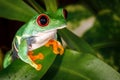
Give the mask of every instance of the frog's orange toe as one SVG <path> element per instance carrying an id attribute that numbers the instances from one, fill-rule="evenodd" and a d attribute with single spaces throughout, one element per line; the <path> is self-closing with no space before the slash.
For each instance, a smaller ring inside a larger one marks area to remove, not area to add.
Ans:
<path id="1" fill-rule="evenodd" d="M 64 50 L 63 46 L 59 45 L 58 48 L 59 53 L 61 56 L 64 52 Z"/>
<path id="2" fill-rule="evenodd" d="M 42 65 L 41 64 L 37 64 L 33 62 L 32 62 L 31 66 L 33 66 L 37 71 L 38 69 L 38 71 L 42 69 Z"/>
<path id="3" fill-rule="evenodd" d="M 37 64 L 36 70 L 41 70 L 42 69 L 42 65 L 41 64 Z"/>
<path id="4" fill-rule="evenodd" d="M 44 55 L 41 53 L 36 54 L 38 55 L 34 55 L 33 51 L 29 51 L 28 54 L 29 58 L 31 59 L 32 63 L 31 65 L 37 70 L 41 70 L 42 66 L 41 64 L 37 64 L 35 61 L 35 60 L 39 60 L 37 59 L 42 60 L 44 59 Z"/>
<path id="5" fill-rule="evenodd" d="M 38 59 L 43 60 L 44 59 L 44 55 L 41 53 L 36 54 L 38 55 L 33 55 L 33 53 L 34 52 L 30 51 L 29 50 L 28 55 L 32 60 L 33 61 L 37 60 Z"/>
<path id="6" fill-rule="evenodd" d="M 64 52 L 64 48 L 63 47 L 58 41 L 54 40 L 49 40 L 47 44 L 45 46 L 47 47 L 52 46 L 53 48 L 53 50 L 54 54 L 58 54 L 62 55 Z"/>
<path id="7" fill-rule="evenodd" d="M 37 56 L 37 59 L 43 60 L 44 59 L 44 55 L 41 53 L 40 52 Z"/>

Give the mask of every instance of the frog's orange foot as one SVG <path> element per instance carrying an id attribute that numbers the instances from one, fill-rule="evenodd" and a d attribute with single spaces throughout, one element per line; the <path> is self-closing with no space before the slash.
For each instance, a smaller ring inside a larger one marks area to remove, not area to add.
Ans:
<path id="1" fill-rule="evenodd" d="M 53 48 L 53 52 L 56 54 L 60 54 L 61 56 L 64 52 L 64 49 L 60 42 L 59 42 L 55 40 L 49 40 L 47 44 L 45 46 L 47 47 L 52 46 Z"/>
<path id="2" fill-rule="evenodd" d="M 32 61 L 39 60 L 37 59 L 42 60 L 44 59 L 44 55 L 41 53 L 36 54 L 38 55 L 34 55 L 34 54 L 31 50 L 30 52 L 29 50 L 28 55 L 31 59 Z"/>
<path id="3" fill-rule="evenodd" d="M 41 70 L 42 66 L 43 65 L 35 63 L 35 61 L 39 59 L 39 60 L 43 60 L 44 59 L 44 55 L 41 53 L 40 53 L 36 55 L 34 55 L 34 54 L 31 50 L 30 52 L 29 50 L 28 55 L 32 61 L 32 66 L 36 68 L 36 70 Z"/>

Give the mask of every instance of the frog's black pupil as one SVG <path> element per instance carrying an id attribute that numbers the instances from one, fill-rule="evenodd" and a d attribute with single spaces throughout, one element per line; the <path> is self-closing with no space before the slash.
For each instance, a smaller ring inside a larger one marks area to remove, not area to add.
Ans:
<path id="1" fill-rule="evenodd" d="M 40 19 L 40 23 L 43 25 L 45 25 L 47 22 L 47 18 L 44 16 L 43 15 Z"/>

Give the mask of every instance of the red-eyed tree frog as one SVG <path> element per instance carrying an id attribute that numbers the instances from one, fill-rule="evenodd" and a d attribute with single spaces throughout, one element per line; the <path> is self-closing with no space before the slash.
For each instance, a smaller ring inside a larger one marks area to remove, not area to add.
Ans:
<path id="1" fill-rule="evenodd" d="M 12 48 L 6 55 L 4 60 L 3 67 L 5 68 L 9 65 L 10 65 L 14 58 L 16 58 L 16 57 L 20 59 L 26 63 L 27 63 L 33 67 L 37 70 L 41 70 L 41 64 L 38 64 L 34 61 L 38 59 L 43 59 L 44 57 L 45 56 L 41 53 L 36 55 L 33 55 L 33 50 L 41 47 L 42 46 L 48 46 L 48 48 L 51 44 L 52 45 L 53 51 L 53 53 L 62 55 L 64 53 L 64 49 L 60 42 L 58 41 L 57 40 L 57 33 L 56 33 L 58 29 L 62 29 L 62 28 L 66 27 L 66 13 L 67 13 L 65 9 L 59 9 L 55 12 L 45 12 L 35 16 L 28 22 L 19 29 L 14 37 L 12 44 Z"/>

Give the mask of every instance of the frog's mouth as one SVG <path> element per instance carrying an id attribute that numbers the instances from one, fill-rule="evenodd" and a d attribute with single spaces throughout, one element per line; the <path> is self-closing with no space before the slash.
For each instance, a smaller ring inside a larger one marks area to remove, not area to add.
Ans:
<path id="1" fill-rule="evenodd" d="M 62 25 L 62 26 L 52 29 L 45 31 L 42 32 L 44 33 L 54 31 L 58 30 L 59 29 L 65 28 L 66 26 L 67 25 Z"/>
<path id="2" fill-rule="evenodd" d="M 66 25 L 64 25 L 62 26 L 55 29 L 61 29 L 66 27 Z"/>

